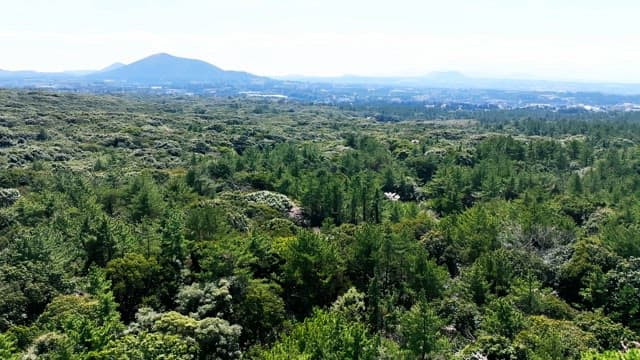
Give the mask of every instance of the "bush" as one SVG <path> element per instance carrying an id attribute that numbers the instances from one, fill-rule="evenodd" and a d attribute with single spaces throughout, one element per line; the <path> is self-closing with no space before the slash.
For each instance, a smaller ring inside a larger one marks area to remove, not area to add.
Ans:
<path id="1" fill-rule="evenodd" d="M 293 206 L 293 204 L 290 199 L 286 196 L 282 194 L 269 191 L 260 191 L 251 193 L 245 195 L 244 198 L 248 201 L 258 204 L 265 205 L 282 213 L 288 212 Z"/>
<path id="2" fill-rule="evenodd" d="M 7 189 L 0 189 L 0 207 L 8 207 L 12 205 L 19 199 L 21 195 L 18 189 L 9 188 Z"/>

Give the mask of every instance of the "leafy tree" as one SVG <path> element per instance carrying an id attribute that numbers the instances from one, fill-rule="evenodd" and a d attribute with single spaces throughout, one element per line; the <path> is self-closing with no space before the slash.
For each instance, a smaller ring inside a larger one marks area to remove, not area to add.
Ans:
<path id="1" fill-rule="evenodd" d="M 476 332 L 480 324 L 481 315 L 477 305 L 464 297 L 464 294 L 459 294 L 454 285 L 438 304 L 437 312 L 447 326 L 453 326 L 458 337 L 463 337 L 463 339 L 473 339 Z"/>
<path id="2" fill-rule="evenodd" d="M 362 289 L 368 286 L 369 279 L 373 277 L 378 259 L 377 258 L 378 250 L 382 242 L 382 237 L 384 233 L 379 226 L 365 225 L 355 232 L 353 243 L 348 248 L 349 251 L 346 269 L 350 279 L 357 288 Z"/>
<path id="3" fill-rule="evenodd" d="M 471 296 L 471 300 L 478 305 L 483 305 L 487 302 L 489 295 L 490 286 L 488 280 L 487 282 L 485 271 L 479 263 L 477 266 L 473 266 L 469 268 L 467 272 L 463 273 L 462 277 L 464 282 L 467 286 Z"/>
<path id="4" fill-rule="evenodd" d="M 406 160 L 407 166 L 415 171 L 417 177 L 424 183 L 426 183 L 432 179 L 438 168 L 438 160 L 432 155 L 428 156 L 423 156 L 413 157 Z"/>
<path id="5" fill-rule="evenodd" d="M 490 207 L 482 206 L 474 206 L 455 217 L 453 226 L 450 230 L 449 235 L 457 246 L 461 248 L 463 260 L 465 264 L 471 264 L 479 257 L 484 254 L 499 248 L 500 244 L 497 238 L 499 216 Z"/>
<path id="6" fill-rule="evenodd" d="M 551 360 L 574 359 L 580 359 L 581 354 L 597 346 L 597 342 L 595 338 L 592 334 L 585 332 L 570 322 L 559 320 L 552 320 L 542 316 L 535 316 L 530 319 L 531 325 L 528 329 L 523 331 L 516 337 L 515 342 L 526 348 L 530 358 L 535 359 L 547 359 Z"/>
<path id="7" fill-rule="evenodd" d="M 525 279 L 516 281 L 508 297 L 513 299 L 515 306 L 527 315 L 543 315 L 553 319 L 564 320 L 571 320 L 576 316 L 576 311 L 548 288 L 541 288 L 541 284 L 530 276 Z"/>
<path id="8" fill-rule="evenodd" d="M 199 348 L 197 343 L 192 338 L 169 334 L 149 332 L 140 332 L 140 333 L 123 336 L 112 342 L 103 350 L 99 352 L 95 352 L 91 354 L 91 358 L 103 360 L 124 358 L 128 359 L 136 360 L 159 359 L 157 358 L 176 360 L 194 360 L 198 359 Z"/>
<path id="9" fill-rule="evenodd" d="M 490 291 L 498 296 L 502 296 L 508 293 L 512 283 L 514 275 L 513 272 L 512 263 L 510 262 L 506 252 L 502 250 L 498 250 L 491 254 L 485 254 L 481 260 L 481 263 L 485 271 L 486 278 L 489 283 Z"/>
<path id="10" fill-rule="evenodd" d="M 94 267 L 89 272 L 88 294 L 68 295 L 62 295 L 57 297 L 48 305 L 46 310 L 38 319 L 38 323 L 41 329 L 49 331 L 49 335 L 43 336 L 34 340 L 32 347 L 42 353 L 43 349 L 48 349 L 55 353 L 63 353 L 70 357 L 70 353 L 79 354 L 101 350 L 122 331 L 124 327 L 120 321 L 120 316 L 117 310 L 117 305 L 110 290 L 110 283 L 106 279 L 103 271 Z"/>
<path id="11" fill-rule="evenodd" d="M 288 359 L 292 358 L 305 359 L 375 359 L 377 354 L 377 338 L 369 334 L 365 326 L 356 322 L 350 322 L 334 312 L 316 311 L 303 322 L 294 326 L 290 333 L 284 336 L 270 348 L 260 353 L 259 357 L 265 359 Z"/>
<path id="12" fill-rule="evenodd" d="M 431 182 L 427 186 L 427 194 L 431 197 L 434 209 L 441 214 L 448 214 L 460 212 L 466 208 L 473 204 L 472 188 L 469 180 L 470 176 L 469 170 L 459 166 L 443 166 L 439 168 Z"/>
<path id="13" fill-rule="evenodd" d="M 400 320 L 399 331 L 401 339 L 400 344 L 412 354 L 411 358 L 422 359 L 426 359 L 431 358 L 447 349 L 449 345 L 447 339 L 441 335 L 441 329 L 444 325 L 442 321 L 428 304 L 421 302 L 414 306 L 402 316 Z"/>
<path id="14" fill-rule="evenodd" d="M 2 294 L 0 298 L 0 331 L 5 331 L 14 325 L 30 323 L 42 313 L 49 302 L 59 294 L 68 290 L 69 286 L 61 269 L 54 265 L 53 255 L 48 249 L 42 238 L 29 234 L 21 234 L 14 237 L 11 242 L 5 246 L 0 246 L 0 290 Z"/>
<path id="15" fill-rule="evenodd" d="M 197 359 L 205 360 L 222 359 L 239 359 L 242 355 L 239 345 L 239 339 L 241 332 L 241 326 L 232 324 L 227 321 L 216 317 L 210 317 L 199 320 L 175 312 L 157 313 L 148 308 L 141 308 L 136 316 L 136 322 L 133 329 L 136 332 L 144 332 L 153 333 L 155 338 L 167 336 L 181 347 L 177 349 L 185 355 L 196 350 Z"/>
<path id="16" fill-rule="evenodd" d="M 574 252 L 570 260 L 563 264 L 560 270 L 559 277 L 560 283 L 558 288 L 561 295 L 570 302 L 578 302 L 580 299 L 580 290 L 590 284 L 589 279 L 592 274 L 604 273 L 613 268 L 616 262 L 618 261 L 614 254 L 604 247 L 598 239 L 591 238 L 577 241 L 573 246 Z"/>
<path id="17" fill-rule="evenodd" d="M 286 317 L 285 306 L 284 302 L 280 296 L 282 290 L 277 284 L 261 280 L 251 280 L 248 285 L 240 301 L 236 307 L 233 316 L 238 324 L 242 326 L 243 330 L 241 337 L 241 342 L 245 344 L 250 343 L 268 343 L 276 339 L 277 336 L 283 327 Z"/>
<path id="18" fill-rule="evenodd" d="M 606 284 L 608 297 L 609 301 L 605 304 L 604 308 L 606 313 L 610 314 L 611 318 L 627 326 L 636 331 L 640 328 L 640 258 L 633 258 L 619 264 L 617 267 L 606 274 Z"/>
<path id="19" fill-rule="evenodd" d="M 229 228 L 227 223 L 225 214 L 223 209 L 211 203 L 203 202 L 190 209 L 187 215 L 186 228 L 189 239 L 196 241 L 212 240 L 214 236 L 220 234 L 228 232 Z"/>
<path id="20" fill-rule="evenodd" d="M 85 269 L 89 269 L 93 265 L 104 267 L 112 259 L 116 256 L 117 249 L 117 245 L 112 226 L 111 220 L 107 217 L 103 217 L 98 221 L 98 226 L 94 229 L 90 224 L 89 218 L 85 218 L 80 231 L 81 243 L 86 254 Z"/>
<path id="21" fill-rule="evenodd" d="M 499 298 L 489 303 L 481 325 L 483 330 L 490 334 L 502 336 L 509 339 L 513 339 L 526 325 L 526 320 L 522 312 L 515 308 L 512 303 L 505 299 Z"/>
<path id="22" fill-rule="evenodd" d="M 203 319 L 207 317 L 221 317 L 230 315 L 233 311 L 232 306 L 232 297 L 230 291 L 231 284 L 229 280 L 225 279 L 221 279 L 216 283 L 207 283 L 203 284 L 195 283 L 181 287 L 176 297 L 176 302 L 178 305 L 177 310 L 184 314 L 196 319 Z"/>
<path id="23" fill-rule="evenodd" d="M 155 183 L 147 174 L 136 178 L 132 183 L 128 191 L 131 200 L 130 211 L 132 220 L 137 222 L 142 221 L 144 217 L 156 218 L 162 215 L 165 204 L 157 185 Z"/>
<path id="24" fill-rule="evenodd" d="M 597 353 L 591 351 L 583 354 L 581 358 L 583 360 L 635 360 L 640 359 L 640 350 L 636 349 L 632 349 L 625 353 L 618 351 L 606 351 L 602 353 Z"/>
<path id="25" fill-rule="evenodd" d="M 184 235 L 185 229 L 185 222 L 183 214 L 180 210 L 169 210 L 162 225 L 160 243 L 160 253 L 158 254 L 159 278 L 159 282 L 164 285 L 157 290 L 159 299 L 165 306 L 170 307 L 173 305 L 173 299 L 178 290 L 182 276 L 181 272 L 186 267 L 186 240 Z"/>
<path id="26" fill-rule="evenodd" d="M 291 310 L 298 314 L 308 314 L 314 306 L 326 305 L 333 301 L 339 292 L 344 286 L 342 277 L 343 265 L 343 260 L 335 246 L 328 238 L 309 232 L 302 232 L 290 241 L 282 254 L 285 261 L 283 268 L 285 298 Z"/>
<path id="27" fill-rule="evenodd" d="M 158 284 L 160 269 L 155 259 L 148 259 L 139 254 L 127 254 L 125 257 L 112 260 L 107 265 L 106 270 L 106 274 L 112 283 L 112 287 L 115 299 L 119 304 L 119 310 L 124 321 L 128 321 L 133 320 L 135 313 L 144 300 L 153 294 L 155 289 L 154 284 Z"/>
<path id="28" fill-rule="evenodd" d="M 340 314 L 346 319 L 356 322 L 364 321 L 365 311 L 365 294 L 352 287 L 351 287 L 332 304 L 331 310 Z"/>
<path id="29" fill-rule="evenodd" d="M 430 300 L 438 298 L 442 295 L 444 289 L 444 285 L 448 277 L 446 270 L 436 264 L 436 262 L 429 258 L 428 254 L 423 248 L 417 248 L 413 254 L 413 264 L 411 264 L 409 283 L 414 293 L 416 293 L 418 298 Z"/>
<path id="30" fill-rule="evenodd" d="M 583 331 L 593 334 L 598 342 L 599 346 L 599 349 L 615 349 L 619 347 L 621 341 L 626 341 L 635 337 L 632 331 L 621 324 L 615 322 L 601 313 L 603 312 L 586 312 L 578 315 L 575 320 L 575 324 L 580 327 Z"/>
<path id="31" fill-rule="evenodd" d="M 76 359 L 80 358 L 80 354 L 74 353 L 73 342 L 69 337 L 64 334 L 60 334 L 52 332 L 46 333 L 36 338 L 31 346 L 27 349 L 26 356 L 27 358 L 50 359 Z"/>
<path id="32" fill-rule="evenodd" d="M 637 224 L 617 224 L 613 222 L 609 222 L 601 229 L 601 236 L 604 243 L 618 255 L 625 258 L 632 257 L 640 257 L 640 239 L 637 234 L 640 229 Z"/>
<path id="33" fill-rule="evenodd" d="M 10 334 L 0 334 L 0 358 L 10 360 L 17 360 L 18 358 L 17 350 L 15 340 Z"/>

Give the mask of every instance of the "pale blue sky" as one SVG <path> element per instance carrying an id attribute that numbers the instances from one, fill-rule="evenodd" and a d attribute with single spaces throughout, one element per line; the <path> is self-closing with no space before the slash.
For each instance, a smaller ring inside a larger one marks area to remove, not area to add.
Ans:
<path id="1" fill-rule="evenodd" d="M 237 0 L 233 1 L 199 0 L 102 0 L 1 0 L 0 7 L 0 69 L 32 69 L 46 71 L 101 68 L 115 61 L 131 62 L 152 53 L 162 52 L 202 59 L 227 69 L 245 70 L 262 75 L 304 74 L 309 75 L 413 75 L 446 70 L 457 70 L 473 75 L 502 76 L 525 76 L 537 78 L 640 82 L 640 1 L 624 0 L 552 0 L 434 1 L 402 0 L 379 1 L 343 0 Z"/>

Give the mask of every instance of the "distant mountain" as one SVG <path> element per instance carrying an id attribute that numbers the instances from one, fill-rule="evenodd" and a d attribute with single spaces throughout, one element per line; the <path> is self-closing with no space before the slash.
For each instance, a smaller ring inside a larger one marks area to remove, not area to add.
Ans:
<path id="1" fill-rule="evenodd" d="M 442 72 L 434 72 L 423 76 L 403 77 L 381 77 L 350 75 L 346 75 L 335 77 L 319 77 L 293 76 L 288 76 L 278 77 L 282 80 L 323 83 L 327 83 L 339 85 L 361 85 L 384 86 L 401 86 L 432 87 L 452 87 L 457 88 L 461 86 L 463 87 L 472 79 L 459 72 L 451 71 L 444 71 Z"/>
<path id="2" fill-rule="evenodd" d="M 159 53 L 142 59 L 128 65 L 121 66 L 107 71 L 103 71 L 89 75 L 90 79 L 117 81 L 150 85 L 154 84 L 159 85 L 168 83 L 175 84 L 193 83 L 212 84 L 243 84 L 259 82 L 263 82 L 268 79 L 244 72 L 232 71 L 227 71 L 203 61 L 178 57 L 163 53 Z"/>
<path id="3" fill-rule="evenodd" d="M 0 78 L 5 79 L 20 79 L 24 80 L 31 79 L 40 79 L 57 80 L 62 79 L 79 77 L 87 75 L 96 71 L 92 70 L 73 70 L 58 72 L 42 72 L 27 70 L 10 71 L 4 70 L 0 70 Z"/>
<path id="4" fill-rule="evenodd" d="M 277 79 L 322 84 L 330 84 L 334 86 L 348 85 L 353 86 L 382 87 L 399 87 L 445 89 L 486 89 L 507 91 L 560 92 L 596 92 L 608 94 L 631 95 L 640 95 L 640 84 L 624 83 L 609 83 L 541 80 L 519 79 L 485 78 L 470 77 L 456 71 L 446 71 L 444 72 L 435 72 L 420 76 L 390 77 L 373 77 L 349 75 L 337 77 L 319 77 L 289 76 L 277 77 Z"/>
<path id="5" fill-rule="evenodd" d="M 250 91 L 260 91 L 266 94 L 280 94 L 287 91 L 291 97 L 299 96 L 306 99 L 314 98 L 314 89 L 328 89 L 332 91 L 341 91 L 347 88 L 365 89 L 368 93 L 382 89 L 393 89 L 407 91 L 431 89 L 525 91 L 523 92 L 599 93 L 621 95 L 640 95 L 640 84 L 555 81 L 473 77 L 454 71 L 435 72 L 420 76 L 381 77 L 349 75 L 334 77 L 287 76 L 273 79 L 254 75 L 246 72 L 225 70 L 204 61 L 178 57 L 164 53 L 158 53 L 129 64 L 115 63 L 101 70 L 95 71 L 86 70 L 58 72 L 14 71 L 0 70 L 0 86 L 9 87 L 49 87 L 65 89 L 85 89 L 91 91 L 96 91 L 114 86 L 120 89 L 147 89 L 161 86 L 160 90 L 205 91 L 218 94 L 235 94 Z"/>
<path id="6" fill-rule="evenodd" d="M 30 71 L 15 71 L 1 70 L 0 68 L 0 78 L 14 78 L 31 77 L 36 76 L 41 73 Z"/>
<path id="7" fill-rule="evenodd" d="M 126 66 L 126 64 L 120 62 L 116 62 L 98 71 L 101 72 L 107 72 L 113 70 L 118 69 L 122 67 Z"/>
<path id="8" fill-rule="evenodd" d="M 64 71 L 61 73 L 57 73 L 62 75 L 79 76 L 84 76 L 90 74 L 95 73 L 95 70 L 66 70 L 68 71 Z"/>

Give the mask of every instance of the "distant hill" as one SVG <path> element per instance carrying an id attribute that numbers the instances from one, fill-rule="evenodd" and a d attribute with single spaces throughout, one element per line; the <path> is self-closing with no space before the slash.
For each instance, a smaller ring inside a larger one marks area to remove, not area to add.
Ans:
<path id="1" fill-rule="evenodd" d="M 0 78 L 13 78 L 28 77 L 32 77 L 37 75 L 41 73 L 30 71 L 15 71 L 1 70 L 0 68 Z"/>
<path id="2" fill-rule="evenodd" d="M 116 62 L 98 71 L 101 72 L 105 72 L 114 70 L 126 66 L 126 64 L 120 62 Z"/>
<path id="3" fill-rule="evenodd" d="M 142 59 L 130 64 L 88 75 L 90 79 L 101 80 L 122 81 L 127 83 L 154 84 L 178 83 L 236 84 L 243 84 L 268 80 L 245 72 L 227 71 L 201 60 L 182 58 L 163 53 L 159 53 Z"/>
<path id="4" fill-rule="evenodd" d="M 164 90 L 186 89 L 221 94 L 235 94 L 248 91 L 260 91 L 266 94 L 281 94 L 286 91 L 289 96 L 303 98 L 309 100 L 315 98 L 317 89 L 329 88 L 335 91 L 345 88 L 370 89 L 392 88 L 397 90 L 436 89 L 471 90 L 489 90 L 533 92 L 586 93 L 598 93 L 620 95 L 640 95 L 640 84 L 583 82 L 573 81 L 550 81 L 530 79 L 473 77 L 456 71 L 444 71 L 412 76 L 368 76 L 348 75 L 333 77 L 286 76 L 273 78 L 263 77 L 240 71 L 228 71 L 201 60 L 183 58 L 164 53 L 158 53 L 129 64 L 115 63 L 101 70 L 81 70 L 58 72 L 16 71 L 0 70 L 0 87 L 49 87 L 63 89 L 85 89 L 89 91 L 99 91 L 104 88 L 108 90 L 113 86 L 119 89 L 147 89 L 158 86 Z"/>
<path id="5" fill-rule="evenodd" d="M 453 84 L 455 85 L 467 82 L 471 79 L 460 72 L 450 71 L 445 71 L 441 72 L 433 72 L 423 76 L 405 77 L 396 77 L 390 76 L 384 77 L 350 75 L 346 75 L 335 77 L 316 77 L 300 75 L 282 76 L 277 78 L 284 80 L 308 82 L 342 84 L 361 85 L 400 85 L 435 84 Z"/>
<path id="6" fill-rule="evenodd" d="M 330 84 L 334 86 L 347 85 L 353 86 L 396 87 L 453 89 L 485 89 L 509 91 L 556 92 L 597 92 L 607 94 L 630 95 L 640 95 L 640 84 L 626 83 L 611 83 L 543 80 L 487 78 L 471 77 L 456 71 L 445 71 L 443 72 L 434 72 L 421 76 L 375 77 L 348 75 L 336 77 L 310 77 L 297 75 L 276 77 L 277 79 L 291 81 L 308 82 L 322 84 Z"/>

